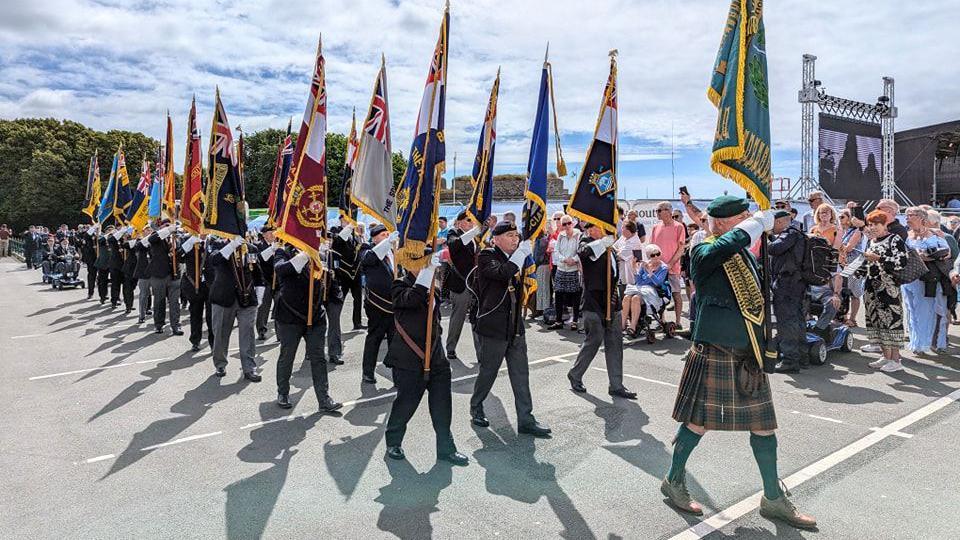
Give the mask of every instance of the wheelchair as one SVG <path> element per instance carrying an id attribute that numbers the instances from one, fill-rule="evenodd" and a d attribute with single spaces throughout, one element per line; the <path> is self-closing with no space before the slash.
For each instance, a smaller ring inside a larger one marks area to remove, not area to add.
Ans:
<path id="1" fill-rule="evenodd" d="M 676 335 L 676 323 L 671 321 L 665 321 L 664 314 L 669 310 L 673 310 L 673 300 L 672 295 L 663 286 L 656 289 L 659 297 L 663 302 L 659 309 L 655 311 L 650 310 L 646 302 L 643 301 L 641 296 L 641 308 L 640 323 L 636 333 L 637 336 L 643 335 L 647 344 L 652 344 L 656 342 L 656 332 L 662 332 L 665 339 L 671 338 Z"/>
<path id="2" fill-rule="evenodd" d="M 54 264 L 51 272 L 45 277 L 54 289 L 61 290 L 68 288 L 80 287 L 84 285 L 83 281 L 79 279 L 80 263 L 76 253 L 70 252 Z"/>
<path id="3" fill-rule="evenodd" d="M 823 311 L 823 304 L 813 299 L 809 294 L 805 294 L 806 311 L 808 315 L 806 325 L 807 331 L 805 337 L 808 357 L 812 365 L 824 365 L 827 361 L 829 352 L 837 350 L 841 352 L 849 352 L 854 348 L 853 335 L 848 326 L 843 323 L 849 310 L 851 294 L 845 287 L 841 293 L 841 303 L 836 315 L 822 335 L 815 330 L 816 319 Z"/>

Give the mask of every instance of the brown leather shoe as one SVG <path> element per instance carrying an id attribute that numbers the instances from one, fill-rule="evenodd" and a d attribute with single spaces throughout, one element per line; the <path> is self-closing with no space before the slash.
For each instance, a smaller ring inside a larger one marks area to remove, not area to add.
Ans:
<path id="1" fill-rule="evenodd" d="M 771 501 L 764 496 L 761 498 L 760 511 L 761 516 L 770 519 L 778 519 L 800 529 L 815 529 L 817 524 L 814 517 L 800 512 L 792 502 L 788 499 L 788 492 L 783 492 L 780 497 Z"/>
<path id="2" fill-rule="evenodd" d="M 661 492 L 670 502 L 677 509 L 684 512 L 699 516 L 703 514 L 703 510 L 702 506 L 691 498 L 683 480 L 678 483 L 673 483 L 665 478 L 662 483 L 660 488 Z"/>

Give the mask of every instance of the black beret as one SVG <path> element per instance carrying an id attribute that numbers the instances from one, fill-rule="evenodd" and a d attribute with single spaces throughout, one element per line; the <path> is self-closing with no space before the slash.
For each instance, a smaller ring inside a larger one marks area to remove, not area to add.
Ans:
<path id="1" fill-rule="evenodd" d="M 370 239 L 375 237 L 383 232 L 387 231 L 387 229 L 384 225 L 380 224 L 374 224 L 370 229 Z"/>
<path id="2" fill-rule="evenodd" d="M 513 222 L 505 221 L 501 221 L 493 228 L 492 235 L 497 236 L 513 231 L 517 231 L 517 227 Z"/>
<path id="3" fill-rule="evenodd" d="M 469 214 L 465 211 L 458 213 L 456 220 L 461 221 L 468 218 Z"/>
<path id="4" fill-rule="evenodd" d="M 787 217 L 791 217 L 792 215 L 790 211 L 783 209 L 779 210 L 777 210 L 774 215 L 775 219 L 777 219 Z"/>
<path id="5" fill-rule="evenodd" d="M 261 234 L 275 231 L 276 229 L 277 228 L 272 225 L 265 225 L 260 229 Z"/>

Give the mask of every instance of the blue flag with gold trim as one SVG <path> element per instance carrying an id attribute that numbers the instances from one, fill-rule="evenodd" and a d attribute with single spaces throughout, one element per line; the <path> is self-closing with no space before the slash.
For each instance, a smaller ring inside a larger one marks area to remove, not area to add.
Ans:
<path id="1" fill-rule="evenodd" d="M 760 209 L 770 208 L 771 162 L 769 103 L 769 84 L 762 12 L 763 0 L 732 0 L 708 92 L 708 98 L 718 109 L 718 119 L 711 159 L 711 168 L 719 174 L 736 182 L 757 202 Z"/>
<path id="2" fill-rule="evenodd" d="M 405 174 L 396 198 L 398 217 L 399 244 L 397 252 L 397 264 L 411 270 L 421 269 L 429 263 L 428 248 L 432 248 L 438 230 L 439 197 L 442 175 L 445 171 L 445 155 L 444 126 L 449 28 L 449 10 L 445 8 L 438 38 L 426 82 L 416 125 L 416 129 Z"/>
<path id="3" fill-rule="evenodd" d="M 472 194 L 465 210 L 478 224 L 482 225 L 491 214 L 493 193 L 493 169 L 495 152 L 497 104 L 500 81 L 499 69 L 493 84 L 479 140 L 471 181 L 473 188 Z"/>

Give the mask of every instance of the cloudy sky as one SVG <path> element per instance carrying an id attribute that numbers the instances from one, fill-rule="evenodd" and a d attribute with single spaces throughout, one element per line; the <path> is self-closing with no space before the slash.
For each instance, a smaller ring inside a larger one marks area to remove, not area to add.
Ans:
<path id="1" fill-rule="evenodd" d="M 182 162 L 185 122 L 191 96 L 196 94 L 201 127 L 209 126 L 215 85 L 219 86 L 232 125 L 242 124 L 246 131 L 285 127 L 288 118 L 302 115 L 318 35 L 322 32 L 326 62 L 330 131 L 347 132 L 353 107 L 363 116 L 382 52 L 387 56 L 393 147 L 406 153 L 442 11 L 442 0 L 273 0 L 233 2 L 194 0 L 4 0 L 0 20 L 0 118 L 49 117 L 73 119 L 100 130 L 117 129 L 140 131 L 160 139 L 167 109 L 174 118 L 177 162 Z M 549 40 L 562 142 L 570 172 L 578 171 L 592 133 L 608 67 L 607 51 L 619 49 L 621 187 L 629 198 L 669 196 L 673 177 L 699 195 L 716 195 L 728 186 L 709 172 L 708 159 L 717 114 L 704 96 L 729 4 L 728 0 L 517 0 L 452 1 L 447 113 L 448 170 L 457 154 L 457 174 L 469 173 L 489 90 L 498 66 L 502 67 L 496 172 L 522 172 L 525 166 L 545 45 Z M 871 102 L 882 92 L 881 76 L 894 76 L 897 82 L 898 130 L 960 118 L 960 64 L 953 56 L 959 1 L 919 2 L 875 0 L 867 7 L 829 0 L 780 0 L 764 5 L 770 75 L 774 175 L 799 177 L 800 109 L 797 101 L 803 52 L 818 55 L 817 76 L 831 94 Z"/>

